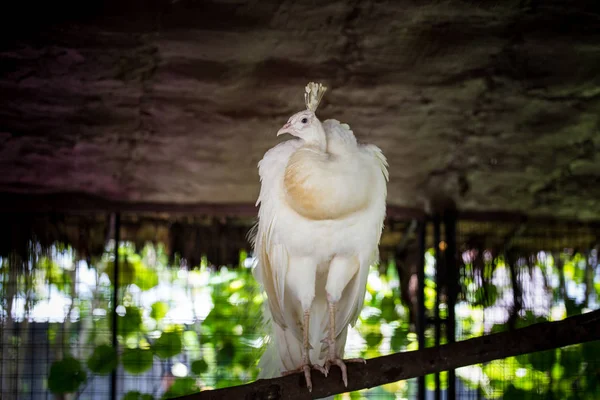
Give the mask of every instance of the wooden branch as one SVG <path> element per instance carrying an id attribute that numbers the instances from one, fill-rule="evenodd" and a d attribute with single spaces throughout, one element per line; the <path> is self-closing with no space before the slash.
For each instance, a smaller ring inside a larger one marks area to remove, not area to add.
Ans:
<path id="1" fill-rule="evenodd" d="M 523 354 L 546 350 L 600 339 L 600 310 L 568 318 L 557 322 L 547 322 L 508 332 L 494 334 L 427 349 L 393 354 L 368 360 L 366 365 L 352 363 L 348 365 L 348 388 L 344 387 L 338 367 L 333 367 L 327 379 L 317 371 L 312 371 L 313 385 L 313 392 L 309 394 L 302 375 L 298 374 L 271 379 L 263 379 L 244 385 L 209 391 L 205 391 L 177 398 L 181 400 L 211 400 L 224 399 L 283 400 L 320 398 L 336 394 L 368 388 L 438 372 Z"/>

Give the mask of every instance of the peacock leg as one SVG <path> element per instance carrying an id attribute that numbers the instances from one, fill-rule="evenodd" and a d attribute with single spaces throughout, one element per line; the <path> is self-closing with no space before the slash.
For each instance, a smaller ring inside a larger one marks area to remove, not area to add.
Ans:
<path id="1" fill-rule="evenodd" d="M 347 372 L 345 362 L 357 362 L 366 363 L 365 359 L 353 359 L 343 360 L 342 357 L 344 348 L 338 349 L 336 343 L 337 335 L 344 331 L 337 332 L 336 327 L 336 308 L 339 304 L 347 309 L 348 301 L 354 301 L 354 299 L 344 298 L 342 294 L 347 285 L 355 278 L 360 269 L 359 259 L 356 255 L 348 256 L 342 256 L 338 255 L 332 259 L 329 269 L 326 288 L 329 316 L 329 327 L 327 337 L 322 341 L 328 345 L 328 352 L 324 367 L 328 373 L 331 365 L 337 365 L 341 370 L 343 382 L 347 387 Z"/>
<path id="2" fill-rule="evenodd" d="M 315 369 L 327 376 L 327 372 L 325 368 L 320 365 L 311 363 L 309 353 L 310 347 L 309 336 L 309 332 L 310 310 L 304 311 L 303 332 L 302 364 L 299 368 L 293 370 L 285 371 L 281 374 L 286 375 L 293 374 L 299 372 L 303 372 L 306 380 L 307 388 L 312 391 L 311 369 Z"/>
<path id="3" fill-rule="evenodd" d="M 350 363 L 354 362 L 361 363 L 366 363 L 366 359 L 358 358 L 346 359 L 344 360 L 337 355 L 335 335 L 336 330 L 335 327 L 335 319 L 336 303 L 328 299 L 329 317 L 329 328 L 328 337 L 322 341 L 328 343 L 328 356 L 324 365 L 327 375 L 331 366 L 336 365 L 340 368 L 344 384 L 347 388 L 348 383 L 346 363 Z"/>

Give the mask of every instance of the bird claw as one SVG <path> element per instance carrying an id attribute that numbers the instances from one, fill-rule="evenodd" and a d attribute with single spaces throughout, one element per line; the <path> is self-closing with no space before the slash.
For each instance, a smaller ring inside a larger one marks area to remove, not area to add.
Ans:
<path id="1" fill-rule="evenodd" d="M 303 372 L 309 392 L 312 392 L 312 383 L 311 372 L 310 374 L 311 369 L 315 369 L 322 373 L 326 376 L 328 371 L 323 367 L 319 365 L 315 364 L 306 363 L 297 368 L 297 369 L 285 371 L 282 372 L 282 376 L 285 376 L 301 372 Z"/>
<path id="2" fill-rule="evenodd" d="M 340 368 L 342 377 L 345 387 L 348 387 L 347 368 L 345 363 L 362 363 L 366 364 L 366 360 L 361 358 L 356 358 L 348 359 L 344 360 L 338 357 L 332 357 L 327 359 L 324 365 L 324 369 L 328 372 L 324 375 L 327 376 L 332 365 L 336 365 Z"/>

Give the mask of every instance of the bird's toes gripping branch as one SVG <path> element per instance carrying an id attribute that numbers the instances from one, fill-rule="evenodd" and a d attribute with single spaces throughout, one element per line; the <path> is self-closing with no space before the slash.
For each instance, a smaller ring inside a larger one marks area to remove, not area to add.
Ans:
<path id="1" fill-rule="evenodd" d="M 312 392 L 312 386 L 311 369 L 315 369 L 327 376 L 327 372 L 325 368 L 317 364 L 312 364 L 309 362 L 305 362 L 299 368 L 282 372 L 282 376 L 286 376 L 300 372 L 303 372 L 308 390 Z"/>
<path id="2" fill-rule="evenodd" d="M 327 375 L 332 365 L 336 365 L 340 368 L 342 377 L 345 387 L 347 387 L 348 383 L 347 370 L 346 363 L 362 363 L 366 364 L 366 360 L 361 358 L 357 358 L 349 359 L 344 360 L 338 357 L 335 357 L 327 359 L 324 366 L 327 372 L 326 376 Z"/>

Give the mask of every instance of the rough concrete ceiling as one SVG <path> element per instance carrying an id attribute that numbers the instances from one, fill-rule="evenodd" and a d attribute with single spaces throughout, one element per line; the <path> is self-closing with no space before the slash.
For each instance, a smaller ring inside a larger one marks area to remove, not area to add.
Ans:
<path id="1" fill-rule="evenodd" d="M 320 110 L 320 119 L 335 118 L 350 124 L 359 140 L 381 146 L 390 163 L 391 178 L 388 201 L 391 205 L 424 208 L 430 199 L 451 198 L 464 210 L 502 210 L 584 219 L 600 217 L 600 5 L 596 2 L 535 1 L 471 2 L 363 1 L 322 3 L 314 1 L 160 1 L 110 2 L 89 11 L 74 3 L 42 10 L 37 19 L 23 18 L 21 28 L 3 37 L 0 55 L 0 192 L 77 192 L 126 201 L 185 203 L 254 203 L 259 187 L 256 165 L 266 150 L 276 143 L 275 131 L 294 113 L 303 108 L 303 86 L 310 80 L 323 81 L 331 88 Z"/>

